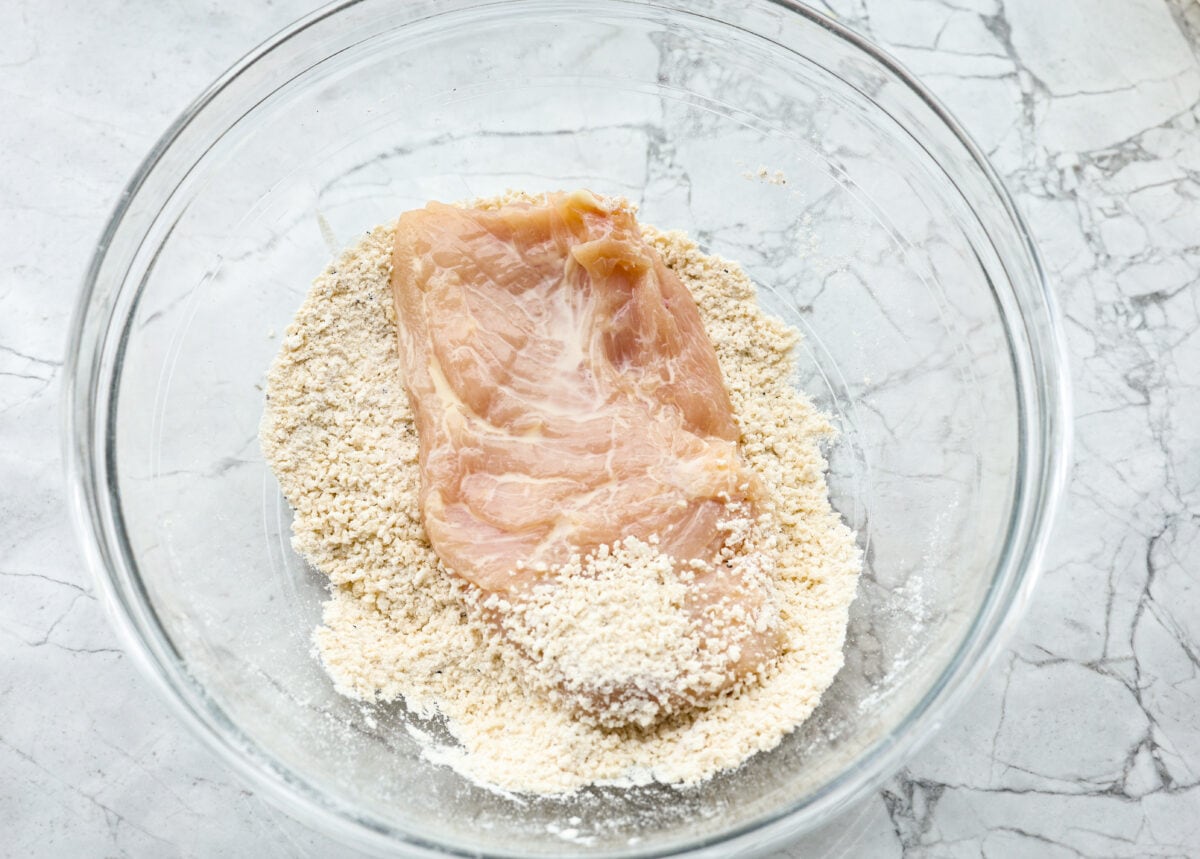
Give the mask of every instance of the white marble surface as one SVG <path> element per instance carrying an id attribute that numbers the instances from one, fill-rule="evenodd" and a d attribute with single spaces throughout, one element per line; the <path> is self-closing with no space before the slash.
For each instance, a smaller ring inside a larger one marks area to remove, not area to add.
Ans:
<path id="1" fill-rule="evenodd" d="M 1065 313 L 1076 395 L 1076 460 L 1070 493 L 1034 606 L 1007 651 L 968 704 L 898 777 L 810 844 L 829 856 L 1200 856 L 1200 386 L 1200 5 L 1184 0 L 829 0 L 829 10 L 888 47 L 946 101 L 993 159 L 1030 221 Z M 58 0 L 7 0 L 0 8 L 0 281 L 0 780 L 0 856 L 354 856 L 263 802 L 183 729 L 121 651 L 81 561 L 66 512 L 57 432 L 67 322 L 93 242 L 121 186 L 162 129 L 194 94 L 249 47 L 312 7 L 312 1 L 74 4 Z"/>

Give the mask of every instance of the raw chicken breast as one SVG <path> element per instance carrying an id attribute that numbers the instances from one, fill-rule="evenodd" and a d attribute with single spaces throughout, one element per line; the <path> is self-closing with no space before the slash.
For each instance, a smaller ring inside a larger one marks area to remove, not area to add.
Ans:
<path id="1" fill-rule="evenodd" d="M 645 241 L 628 206 L 581 191 L 546 195 L 543 203 L 512 203 L 489 211 L 434 203 L 398 219 L 392 277 L 402 366 L 419 433 L 424 526 L 445 566 L 486 592 L 512 597 L 570 558 L 629 537 L 657 540 L 661 552 L 710 572 L 701 576 L 694 611 L 731 596 L 754 602 L 743 616 L 759 618 L 766 595 L 745 590 L 719 557 L 728 531 L 721 522 L 752 513 L 762 490 L 738 452 L 738 429 L 716 358 L 691 294 Z M 770 628 L 740 635 L 726 666 L 729 678 L 756 668 L 778 651 L 780 636 Z"/>

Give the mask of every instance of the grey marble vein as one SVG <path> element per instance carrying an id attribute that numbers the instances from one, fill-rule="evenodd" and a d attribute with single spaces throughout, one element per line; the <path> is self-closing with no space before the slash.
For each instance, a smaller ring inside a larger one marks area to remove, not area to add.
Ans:
<path id="1" fill-rule="evenodd" d="M 1033 608 L 970 702 L 883 789 L 780 856 L 1033 857 L 1200 856 L 1200 239 L 1200 5 L 1180 0 L 823 0 L 823 9 L 886 46 L 941 97 L 986 151 L 1030 220 L 1064 313 L 1076 399 L 1073 479 Z M 68 520 L 57 437 L 66 327 L 93 241 L 128 174 L 178 110 L 243 51 L 312 7 L 311 0 L 241 3 L 84 5 L 55 0 L 0 3 L 0 279 L 0 742 L 0 856 L 356 856 L 276 810 L 230 772 L 178 723 L 125 655 L 82 564 Z M 648 177 L 687 199 L 692 191 L 686 166 Z"/>

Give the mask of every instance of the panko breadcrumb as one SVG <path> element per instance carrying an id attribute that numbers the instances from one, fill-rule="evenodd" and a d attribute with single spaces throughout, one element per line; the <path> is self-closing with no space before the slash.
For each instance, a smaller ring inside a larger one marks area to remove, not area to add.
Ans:
<path id="1" fill-rule="evenodd" d="M 759 309 L 754 287 L 739 265 L 703 254 L 685 234 L 642 226 L 645 237 L 692 292 L 715 349 L 742 433 L 742 454 L 766 487 L 773 526 L 751 542 L 772 584 L 785 642 L 781 656 L 748 682 L 727 690 L 705 707 L 677 709 L 665 720 L 622 713 L 623 725 L 582 717 L 571 695 L 572 675 L 603 670 L 605 660 L 643 660 L 646 672 L 663 674 L 688 663 L 693 631 L 677 629 L 688 575 L 649 544 L 629 540 L 554 576 L 569 592 L 528 605 L 505 633 L 491 620 L 486 598 L 442 567 L 419 522 L 417 438 L 396 355 L 396 323 L 389 285 L 393 225 L 376 227 L 318 277 L 289 328 L 269 373 L 261 445 L 293 510 L 293 546 L 331 580 L 331 594 L 313 639 L 323 664 L 339 691 L 353 698 L 383 702 L 401 699 L 417 716 L 442 718 L 460 748 L 434 756 L 475 781 L 511 791 L 562 794 L 591 784 L 696 783 L 775 746 L 811 713 L 841 666 L 847 616 L 862 563 L 853 535 L 829 504 L 821 444 L 834 434 L 829 423 L 792 384 L 797 333 Z M 533 671 L 527 655 L 531 642 L 553 653 Z M 471 204 L 491 207 L 529 197 L 518 192 Z M 663 649 L 648 646 L 654 629 L 666 630 Z M 637 610 L 620 611 L 631 599 Z"/>

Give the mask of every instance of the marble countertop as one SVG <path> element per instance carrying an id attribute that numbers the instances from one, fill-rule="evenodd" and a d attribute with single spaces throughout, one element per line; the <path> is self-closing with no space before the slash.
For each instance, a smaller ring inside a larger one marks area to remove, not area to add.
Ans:
<path id="1" fill-rule="evenodd" d="M 887 47 L 941 96 L 991 157 L 1035 232 L 1065 317 L 1075 395 L 1075 459 L 1072 481 L 1034 605 L 1007 649 L 965 708 L 885 787 L 786 856 L 1200 856 L 1200 383 L 1200 5 L 1182 0 L 830 0 L 825 9 Z M 121 649 L 82 562 L 66 509 L 58 433 L 66 328 L 92 246 L 126 178 L 172 118 L 208 82 L 253 45 L 313 7 L 312 0 L 125 4 L 119 14 L 103 4 L 13 0 L 0 5 L 0 289 L 0 780 L 0 856 L 356 856 L 275 809 L 242 783 L 178 722 Z"/>

